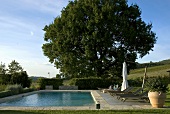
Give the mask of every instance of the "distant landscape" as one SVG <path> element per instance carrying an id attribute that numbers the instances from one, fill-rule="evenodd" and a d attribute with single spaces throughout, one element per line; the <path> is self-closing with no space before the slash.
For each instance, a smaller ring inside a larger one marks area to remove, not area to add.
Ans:
<path id="1" fill-rule="evenodd" d="M 169 76 L 169 72 L 166 71 L 170 70 L 170 59 L 166 59 L 168 60 L 164 60 L 157 62 L 141 63 L 143 64 L 138 63 L 137 65 L 137 69 L 131 70 L 128 76 L 128 79 L 130 79 L 138 77 L 143 77 L 144 75 L 146 65 L 147 67 L 147 75 L 148 77 L 157 76 Z"/>

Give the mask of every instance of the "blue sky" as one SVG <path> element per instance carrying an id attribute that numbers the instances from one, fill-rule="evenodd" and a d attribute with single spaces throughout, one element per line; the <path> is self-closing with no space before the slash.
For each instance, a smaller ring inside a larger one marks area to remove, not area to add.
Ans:
<path id="1" fill-rule="evenodd" d="M 0 0 L 1 4 L 0 5 L 0 62 L 5 63 L 6 67 L 12 60 L 16 60 L 27 72 L 29 76 L 44 76 L 49 77 L 48 71 L 50 73 L 50 77 L 54 77 L 59 71 L 53 65 L 48 62 L 48 58 L 44 56 L 41 48 L 44 42 L 44 34 L 43 30 L 44 26 L 49 24 L 53 21 L 55 17 L 59 16 L 62 9 L 64 7 L 67 5 L 69 0 Z M 169 42 L 170 44 L 170 16 L 169 12 L 170 8 L 170 0 L 129 0 L 127 4 L 137 3 L 140 8 L 142 12 L 142 19 L 147 23 L 152 23 L 153 27 L 152 29 L 156 34 L 158 38 L 156 45 L 155 43 L 154 51 L 151 51 L 149 55 L 147 55 L 141 59 L 136 60 L 141 63 L 153 61 L 154 62 L 160 61 L 165 59 L 169 59 L 170 47 Z"/>

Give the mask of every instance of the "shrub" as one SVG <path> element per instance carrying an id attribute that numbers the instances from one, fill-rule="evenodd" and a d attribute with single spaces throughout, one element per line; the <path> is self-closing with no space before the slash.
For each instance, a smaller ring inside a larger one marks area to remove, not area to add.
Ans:
<path id="1" fill-rule="evenodd" d="M 16 85 L 18 86 L 14 85 L 8 85 L 8 86 L 5 91 L 1 91 L 0 94 L 0 98 L 7 97 L 13 95 L 15 95 L 21 93 L 25 93 L 34 91 L 34 89 L 30 88 L 26 88 L 22 89 L 21 86 Z"/>
<path id="2" fill-rule="evenodd" d="M 5 90 L 7 91 L 1 91 L 0 94 L 0 98 L 6 97 L 12 95 L 12 92 L 9 90 Z"/>
<path id="3" fill-rule="evenodd" d="M 137 87 L 141 87 L 143 82 L 143 79 L 141 77 L 137 77 L 139 78 L 129 79 L 128 82 L 129 86 Z"/>
<path id="4" fill-rule="evenodd" d="M 13 94 L 17 94 L 21 93 L 23 89 L 21 85 L 16 84 L 14 85 L 8 85 L 6 88 L 6 90 L 10 90 Z"/>
<path id="5" fill-rule="evenodd" d="M 164 78 L 160 77 L 152 77 L 154 78 L 149 78 L 146 83 L 146 87 L 149 91 L 153 92 L 157 91 L 158 92 L 167 92 L 169 88 L 168 89 L 168 84 L 164 83 Z"/>
<path id="6" fill-rule="evenodd" d="M 7 86 L 8 85 L 0 84 L 0 91 L 4 91 Z"/>

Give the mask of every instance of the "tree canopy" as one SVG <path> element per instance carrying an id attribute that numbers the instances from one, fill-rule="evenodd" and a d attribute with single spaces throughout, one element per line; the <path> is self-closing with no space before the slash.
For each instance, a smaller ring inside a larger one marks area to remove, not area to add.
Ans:
<path id="1" fill-rule="evenodd" d="M 12 74 L 18 72 L 22 72 L 23 70 L 23 69 L 19 63 L 17 61 L 13 60 L 8 66 L 9 67 L 8 72 L 8 73 Z"/>
<path id="2" fill-rule="evenodd" d="M 134 63 L 138 54 L 141 58 L 150 52 L 153 48 L 157 38 L 155 33 L 151 30 L 152 26 L 152 23 L 147 24 L 142 20 L 141 16 L 141 12 L 137 4 L 133 4 L 128 7 L 127 0 L 76 0 L 74 1 L 70 1 L 66 7 L 61 11 L 61 16 L 56 17 L 53 23 L 45 26 L 43 30 L 45 31 L 44 40 L 46 41 L 42 47 L 44 55 L 48 57 L 50 62 L 55 64 L 57 68 L 60 68 L 61 73 L 67 76 L 74 77 L 82 77 L 97 76 L 101 77 L 116 76 L 121 76 L 122 70 L 122 63 L 130 61 L 128 64 L 128 70 L 134 66 L 130 63 Z"/>
<path id="3" fill-rule="evenodd" d="M 21 86 L 25 88 L 26 87 L 30 87 L 31 81 L 28 76 L 26 71 L 23 71 L 23 69 L 19 63 L 17 61 L 13 60 L 8 66 L 8 70 L 5 66 L 5 62 L 3 65 L 1 61 L 0 68 L 0 84 L 21 84 Z"/>
<path id="4" fill-rule="evenodd" d="M 4 65 L 1 61 L 0 68 L 0 74 L 5 74 L 6 73 L 5 62 Z"/>

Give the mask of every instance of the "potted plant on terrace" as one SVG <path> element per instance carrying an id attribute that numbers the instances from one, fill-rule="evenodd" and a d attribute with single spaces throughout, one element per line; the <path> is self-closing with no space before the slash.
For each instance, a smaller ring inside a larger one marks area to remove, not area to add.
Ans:
<path id="1" fill-rule="evenodd" d="M 149 91 L 148 94 L 149 99 L 152 106 L 153 107 L 158 108 L 162 108 L 164 104 L 166 97 L 166 93 L 168 90 L 168 84 L 165 84 L 162 78 L 160 77 L 155 77 L 153 78 L 149 78 L 147 81 L 146 85 Z"/>

